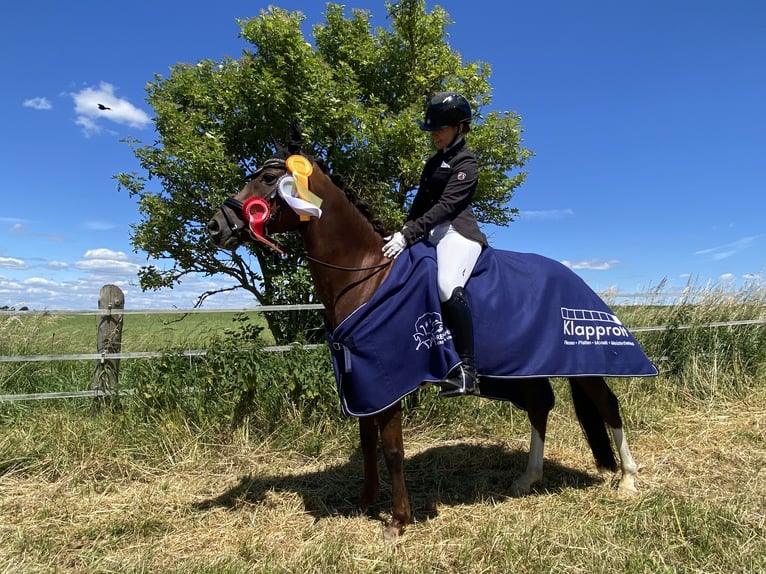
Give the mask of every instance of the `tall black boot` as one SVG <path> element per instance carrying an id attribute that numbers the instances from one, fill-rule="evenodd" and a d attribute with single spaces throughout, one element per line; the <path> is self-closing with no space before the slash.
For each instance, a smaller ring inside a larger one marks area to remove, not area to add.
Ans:
<path id="1" fill-rule="evenodd" d="M 456 287 L 449 300 L 441 304 L 444 321 L 451 332 L 455 348 L 462 362 L 448 373 L 446 378 L 438 383 L 442 388 L 438 396 L 449 397 L 470 394 L 478 394 L 478 377 L 475 369 L 474 354 L 474 342 L 473 323 L 470 308 L 465 298 L 465 290 L 461 287 Z"/>

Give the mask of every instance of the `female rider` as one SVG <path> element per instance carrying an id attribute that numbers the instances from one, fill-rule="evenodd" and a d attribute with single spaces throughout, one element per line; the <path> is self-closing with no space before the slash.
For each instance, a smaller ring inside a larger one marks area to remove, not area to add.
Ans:
<path id="1" fill-rule="evenodd" d="M 462 362 L 448 373 L 447 378 L 439 383 L 442 389 L 439 395 L 445 397 L 478 393 L 478 382 L 474 359 L 473 320 L 465 296 L 464 287 L 482 250 L 487 244 L 486 236 L 481 232 L 471 207 L 478 180 L 478 163 L 465 144 L 464 136 L 470 129 L 472 110 L 466 98 L 456 92 L 444 92 L 434 95 L 427 108 L 424 121 L 419 122 L 422 130 L 428 131 L 437 150 L 426 162 L 421 175 L 419 186 L 402 230 L 393 234 L 383 248 L 384 255 L 392 259 L 396 258 L 404 248 L 420 240 L 427 240 L 436 246 L 438 289 L 444 321 L 451 332 L 456 350 Z"/>

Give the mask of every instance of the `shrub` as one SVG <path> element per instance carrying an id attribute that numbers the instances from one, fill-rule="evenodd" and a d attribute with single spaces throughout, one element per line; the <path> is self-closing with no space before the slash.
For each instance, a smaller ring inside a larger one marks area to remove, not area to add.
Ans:
<path id="1" fill-rule="evenodd" d="M 310 418 L 338 412 L 334 380 L 327 348 L 305 349 L 298 346 L 287 351 L 266 352 L 251 324 L 245 320 L 238 328 L 229 330 L 210 344 L 205 355 L 200 357 L 189 357 L 180 352 L 168 352 L 160 358 L 139 363 L 126 375 L 135 391 L 134 407 L 144 416 L 176 412 L 194 421 L 237 427 L 247 421 L 266 434 L 291 411 L 298 417 Z"/>

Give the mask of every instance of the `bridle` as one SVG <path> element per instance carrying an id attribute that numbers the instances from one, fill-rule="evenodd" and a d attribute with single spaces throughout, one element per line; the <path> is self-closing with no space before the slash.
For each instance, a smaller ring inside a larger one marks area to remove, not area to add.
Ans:
<path id="1" fill-rule="evenodd" d="M 227 198 L 222 205 L 234 211 L 240 221 L 246 224 L 240 228 L 236 221 L 232 221 L 226 209 L 220 210 L 229 228 L 235 236 L 242 238 L 243 232 L 248 231 L 251 237 L 268 245 L 281 254 L 286 254 L 267 233 L 268 226 L 279 217 L 284 201 L 278 193 L 280 177 L 273 189 L 266 197 L 251 197 L 243 202 L 232 197 Z M 393 259 L 377 265 L 359 267 L 348 267 L 337 265 L 314 258 L 304 253 L 303 258 L 314 263 L 331 269 L 348 272 L 380 270 L 391 265 Z M 255 179 L 265 168 L 281 168 L 287 170 L 285 159 L 271 158 L 252 174 L 250 180 Z M 255 221 L 262 233 L 256 234 L 251 231 L 254 216 L 259 219 Z M 273 202 L 277 202 L 274 209 L 270 208 Z M 254 214 L 253 209 L 260 212 Z"/>
<path id="2" fill-rule="evenodd" d="M 229 197 L 224 201 L 223 206 L 227 207 L 233 211 L 238 217 L 241 222 L 246 224 L 242 227 L 239 227 L 236 221 L 232 221 L 226 209 L 221 209 L 221 212 L 231 232 L 236 236 L 241 238 L 243 232 L 248 231 L 248 224 L 253 215 L 252 212 L 246 209 L 247 201 L 243 202 L 238 200 L 233 197 Z M 268 238 L 266 231 L 268 225 L 274 222 L 279 216 L 282 206 L 281 202 L 277 202 L 275 209 L 271 210 L 271 202 L 278 197 L 278 181 L 277 184 L 270 194 L 263 198 L 251 198 L 254 199 L 260 199 L 260 206 L 268 216 L 259 222 L 263 231 L 263 237 Z M 257 170 L 251 175 L 250 180 L 255 179 L 263 170 L 274 167 L 286 169 L 285 160 L 273 158 L 268 160 Z M 281 252 L 281 250 L 277 248 L 277 251 Z"/>

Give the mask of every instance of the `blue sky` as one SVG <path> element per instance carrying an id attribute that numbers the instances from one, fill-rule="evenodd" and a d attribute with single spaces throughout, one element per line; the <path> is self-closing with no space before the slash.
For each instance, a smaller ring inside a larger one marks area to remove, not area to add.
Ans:
<path id="1" fill-rule="evenodd" d="M 669 289 L 710 284 L 736 290 L 743 284 L 764 284 L 766 213 L 766 3 L 753 0 L 645 0 L 641 2 L 542 0 L 534 2 L 445 0 L 440 3 L 456 22 L 448 28 L 450 45 L 467 61 L 483 60 L 492 66 L 493 103 L 490 109 L 517 111 L 523 118 L 525 145 L 537 154 L 528 164 L 529 178 L 512 201 L 522 216 L 508 227 L 486 229 L 496 248 L 539 253 L 568 264 L 597 291 L 642 292 L 666 280 Z M 211 280 L 193 277 L 171 292 L 141 293 L 135 271 L 147 262 L 145 254 L 131 251 L 128 226 L 140 220 L 133 200 L 117 190 L 112 175 L 139 168 L 123 138 L 130 136 L 153 143 L 152 109 L 145 103 L 145 84 L 177 63 L 237 56 L 245 46 L 235 19 L 257 16 L 269 4 L 256 1 L 107 3 L 87 0 L 75 2 L 9 3 L 0 22 L 3 70 L 0 190 L 0 304 L 38 309 L 95 309 L 101 284 L 114 283 L 124 288 L 128 308 L 190 307 Z M 324 2 L 274 1 L 277 6 L 306 13 L 308 26 L 323 21 Z M 351 0 L 345 6 L 370 9 L 377 24 L 386 26 L 384 0 Z M 205 306 L 236 307 L 255 304 L 244 294 L 210 299 Z M 98 102 L 113 108 L 108 115 L 98 111 Z"/>

